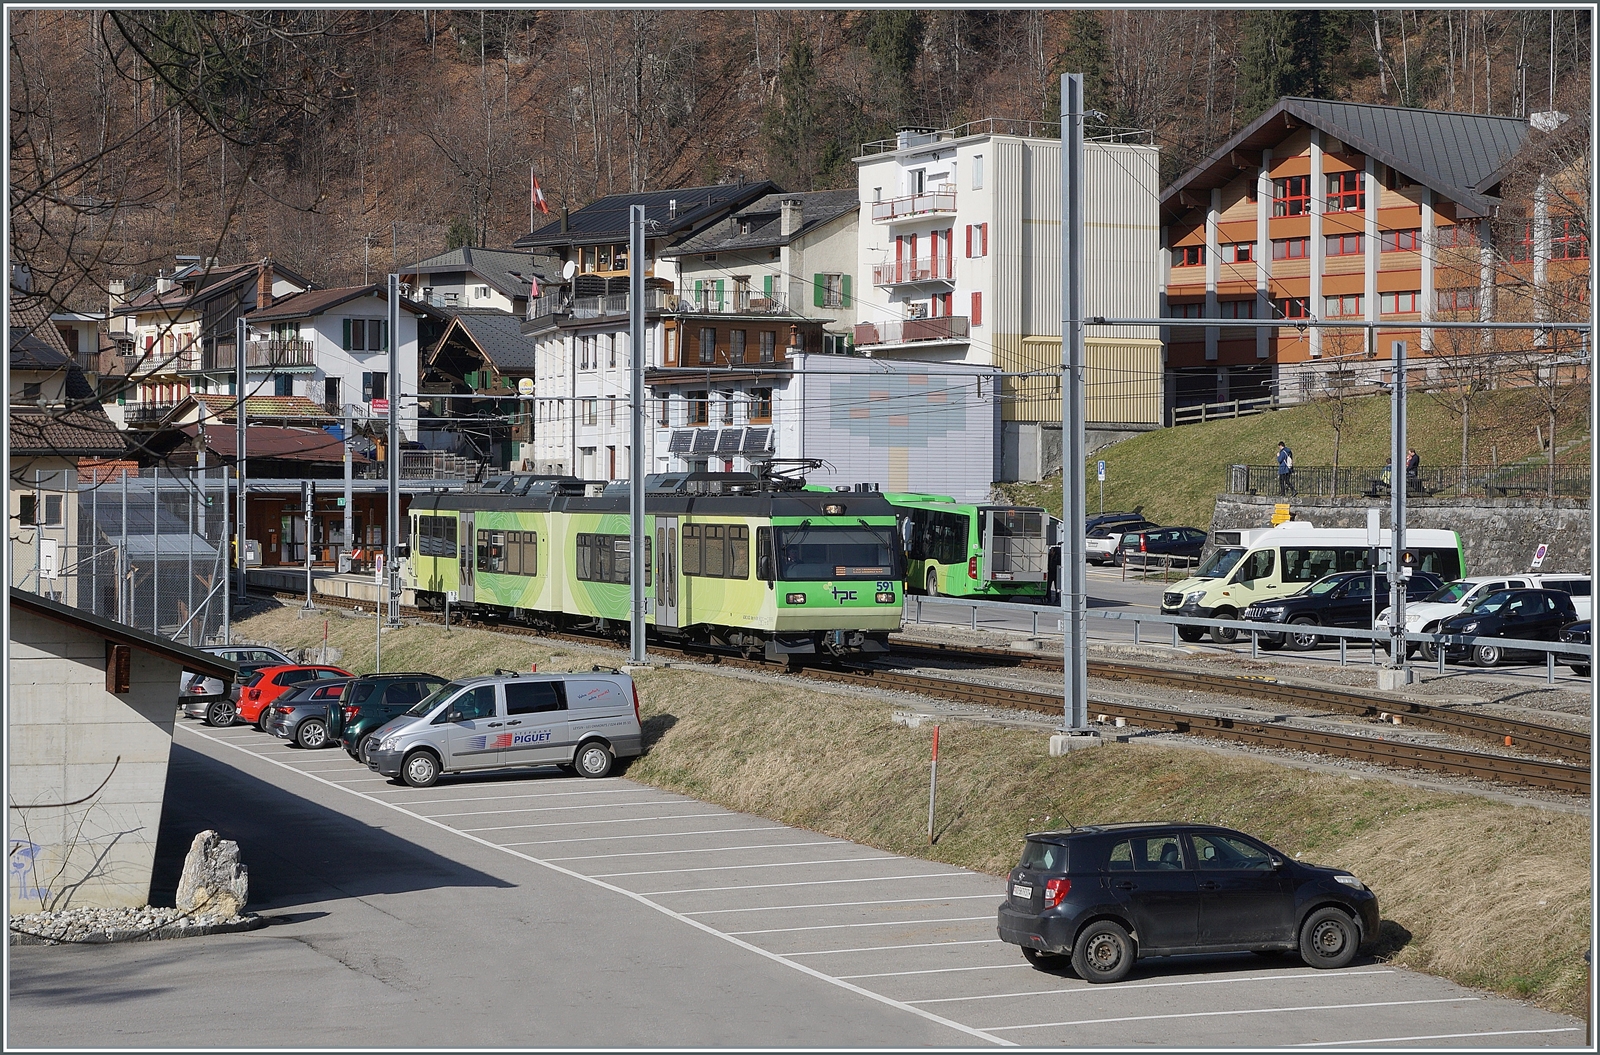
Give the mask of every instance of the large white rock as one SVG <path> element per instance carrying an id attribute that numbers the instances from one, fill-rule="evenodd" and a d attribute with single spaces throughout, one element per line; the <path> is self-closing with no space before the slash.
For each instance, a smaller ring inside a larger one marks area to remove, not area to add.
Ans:
<path id="1" fill-rule="evenodd" d="M 221 839 L 215 830 L 206 830 L 196 835 L 186 859 L 176 896 L 176 906 L 180 911 L 226 919 L 242 915 L 247 901 L 248 889 L 247 869 L 241 864 L 239 847 L 235 841 Z"/>

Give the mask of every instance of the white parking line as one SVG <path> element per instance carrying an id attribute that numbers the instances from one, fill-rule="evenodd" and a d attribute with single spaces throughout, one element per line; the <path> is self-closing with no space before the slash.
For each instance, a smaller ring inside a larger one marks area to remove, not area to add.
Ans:
<path id="1" fill-rule="evenodd" d="M 911 949 L 934 948 L 953 946 L 1001 943 L 999 938 L 983 939 L 882 946 L 786 953 L 787 957 L 813 956 L 862 953 Z"/>
<path id="2" fill-rule="evenodd" d="M 966 1035 L 1003 1046 L 1016 1046 L 1012 1042 L 876 992 L 852 984 L 720 931 L 700 921 L 689 918 L 626 888 L 600 881 L 600 877 L 587 875 L 469 834 L 405 809 L 399 805 L 285 766 L 286 771 L 295 772 L 335 789 L 413 818 L 444 831 L 459 835 L 486 848 L 498 850 L 518 859 L 613 893 L 757 956 L 782 965 L 820 981 L 957 1031 Z M 202 732 L 196 736 L 232 747 Z M 279 764 L 276 760 L 260 758 L 269 764 Z M 242 753 L 251 754 L 242 748 L 234 747 Z"/>
<path id="3" fill-rule="evenodd" d="M 652 897 L 665 895 L 779 888 L 902 880 L 929 878 L 963 877 L 969 873 L 929 873 L 921 874 L 810 881 L 800 881 L 788 883 L 738 885 L 708 888 L 691 888 L 646 892 L 640 896 Z M 1005 897 L 1004 892 L 992 896 Z"/>
<path id="4" fill-rule="evenodd" d="M 726 847 L 706 847 L 652 851 L 647 851 L 553 858 L 547 860 L 564 862 L 571 861 L 599 860 L 643 856 L 656 856 L 676 854 L 711 853 L 811 846 L 834 845 L 834 840 L 814 840 L 810 841 L 784 844 L 760 844 Z"/>
<path id="5" fill-rule="evenodd" d="M 484 796 L 470 798 L 456 797 L 412 800 L 407 803 L 408 807 L 427 804 L 455 803 L 485 801 L 499 802 L 567 796 L 613 795 L 617 794 L 636 793 L 645 790 L 636 785 L 595 790 L 548 792 L 539 792 L 520 795 Z M 478 787 L 474 786 L 461 785 L 465 787 Z"/>
<path id="6" fill-rule="evenodd" d="M 1558 1033 L 1579 1031 L 1581 1027 L 1559 1027 L 1553 1028 L 1459 1033 L 1417 1036 L 1331 1041 L 1302 1042 L 1296 1047 L 1340 1046 L 1358 1044 L 1371 1044 L 1481 1037 Z"/>
<path id="7" fill-rule="evenodd" d="M 597 820 L 588 819 L 534 823 L 510 826 L 515 829 L 582 826 L 589 827 L 605 824 L 633 824 L 666 820 L 693 819 L 729 816 L 726 812 L 618 818 Z M 539 844 L 534 842 L 519 842 L 517 843 L 496 843 L 495 845 L 508 847 Z M 454 831 L 466 831 L 446 825 L 440 825 Z"/>
<path id="8" fill-rule="evenodd" d="M 549 812 L 621 807 L 641 805 L 687 804 L 691 801 L 686 799 L 659 798 L 652 800 L 644 800 L 624 802 L 608 802 L 589 804 L 573 804 L 557 806 L 531 807 L 500 810 L 490 810 L 441 814 L 426 814 L 432 819 L 438 819 L 483 816 L 501 816 L 534 812 Z"/>
<path id="9" fill-rule="evenodd" d="M 626 839 L 653 839 L 717 834 L 790 830 L 785 826 L 779 826 L 714 829 L 680 832 L 666 832 L 559 839 L 524 842 L 503 845 L 525 846 L 591 842 L 597 841 L 614 842 Z"/>
<path id="10" fill-rule="evenodd" d="M 1112 988 L 1098 987 L 1092 990 L 1085 985 L 1070 988 L 919 1000 L 908 1002 L 920 1004 L 973 1001 L 1086 992 L 1107 993 L 1138 989 L 1245 983 L 1290 980 L 1332 979 L 1395 974 L 1394 970 L 1379 970 L 1346 972 L 1308 971 L 1302 973 L 1266 975 L 1230 978 L 1141 983 L 1121 983 Z M 1031 966 L 1026 963 L 1017 966 Z"/>
<path id="11" fill-rule="evenodd" d="M 1007 1025 L 981 1028 L 987 1032 L 1010 1031 L 1028 1029 L 1064 1027 L 1082 1025 L 1208 1017 L 1316 1011 L 1466 1002 L 1477 1001 L 1479 997 L 1454 997 L 1420 1000 L 1394 1001 L 1329 1005 L 1313 1005 L 1271 1008 L 1194 1012 L 1035 1023 L 1026 1025 Z"/>
<path id="12" fill-rule="evenodd" d="M 892 972 L 883 972 L 839 977 L 851 980 L 946 973 L 953 973 L 986 970 L 1028 968 L 1032 970 L 1032 965 L 1027 963 L 1016 963 L 1012 964 L 1002 964 Z M 917 1004 L 928 1003 L 937 1001 L 922 1000 L 907 1002 Z"/>
<path id="13" fill-rule="evenodd" d="M 850 929 L 889 926 L 911 926 L 940 923 L 984 921 L 993 923 L 995 918 L 992 913 L 977 917 L 966 917 L 884 921 L 771 929 L 728 933 L 735 936 L 750 936 L 767 934 L 786 933 L 839 929 Z"/>
<path id="14" fill-rule="evenodd" d="M 713 866 L 696 868 L 656 870 L 592 875 L 590 878 L 613 878 L 634 876 L 689 873 L 762 868 L 795 867 L 840 863 L 874 863 L 901 860 L 895 857 L 886 856 L 877 858 L 859 858 L 827 859 L 810 861 L 779 862 L 766 864 Z"/>
<path id="15" fill-rule="evenodd" d="M 923 898 L 915 898 L 834 903 L 821 903 L 801 905 L 744 907 L 739 908 L 704 910 L 683 913 L 689 916 L 701 916 L 709 914 L 720 914 L 793 910 L 902 904 L 927 904 L 936 902 L 984 898 L 993 899 L 996 895 L 982 894 L 975 895 L 940 896 L 936 895 Z"/>

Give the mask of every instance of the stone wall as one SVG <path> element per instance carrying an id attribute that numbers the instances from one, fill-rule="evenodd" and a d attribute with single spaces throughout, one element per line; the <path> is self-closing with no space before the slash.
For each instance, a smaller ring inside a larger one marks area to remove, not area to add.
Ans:
<path id="1" fill-rule="evenodd" d="M 1527 571 L 1537 544 L 1548 543 L 1550 547 L 1540 571 L 1588 573 L 1591 569 L 1591 511 L 1587 501 L 1579 499 L 1480 499 L 1472 500 L 1415 498 L 1408 502 L 1407 527 L 1457 530 L 1461 535 L 1468 574 L 1495 574 Z M 1365 529 L 1368 505 L 1380 507 L 1382 527 L 1390 527 L 1390 508 L 1387 499 L 1376 502 L 1307 498 L 1290 501 L 1292 516 L 1325 527 Z M 1217 497 L 1211 529 L 1270 526 L 1276 502 L 1274 497 L 1227 494 Z"/>
<path id="2" fill-rule="evenodd" d="M 106 645 L 101 635 L 12 609 L 7 748 L 10 797 L 8 895 L 12 914 L 72 906 L 143 906 L 148 900 L 174 725 L 180 665 L 134 648 L 131 655 L 131 691 L 123 696 L 106 692 Z"/>

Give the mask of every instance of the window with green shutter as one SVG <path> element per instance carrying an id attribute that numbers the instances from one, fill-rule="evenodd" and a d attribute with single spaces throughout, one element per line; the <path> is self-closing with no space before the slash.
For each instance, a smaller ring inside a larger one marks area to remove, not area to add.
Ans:
<path id="1" fill-rule="evenodd" d="M 717 310 L 722 310 L 725 303 L 725 280 L 721 279 L 716 279 L 715 285 L 717 304 Z"/>
<path id="2" fill-rule="evenodd" d="M 816 273 L 813 277 L 813 300 L 814 306 L 819 307 L 825 306 L 826 294 L 825 280 L 826 276 L 820 273 Z"/>
<path id="3" fill-rule="evenodd" d="M 352 320 L 348 318 L 342 319 L 342 349 L 347 351 L 352 350 Z"/>
<path id="4" fill-rule="evenodd" d="M 851 280 L 852 276 L 848 273 L 841 276 L 841 307 L 848 308 L 852 306 Z"/>
<path id="5" fill-rule="evenodd" d="M 766 298 L 771 299 L 773 290 L 774 275 L 768 274 L 763 277 L 763 293 Z"/>

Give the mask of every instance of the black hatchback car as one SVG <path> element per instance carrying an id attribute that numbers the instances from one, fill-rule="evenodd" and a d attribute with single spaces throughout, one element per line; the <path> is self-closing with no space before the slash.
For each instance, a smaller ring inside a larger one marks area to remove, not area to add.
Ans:
<path id="1" fill-rule="evenodd" d="M 1091 983 L 1117 982 L 1126 976 L 1137 959 L 1150 956 L 1239 951 L 1296 951 L 1313 968 L 1332 969 L 1349 965 L 1361 944 L 1377 936 L 1380 920 L 1376 896 L 1348 871 L 1302 864 L 1243 833 L 1216 826 L 1138 823 L 1086 827 L 1028 834 L 1020 864 L 1010 872 L 1006 899 L 998 909 L 998 938 L 1021 947 L 1026 958 L 1037 967 L 1057 967 L 1066 956 L 1079 977 Z"/>
<path id="2" fill-rule="evenodd" d="M 1523 639 L 1556 642 L 1563 626 L 1576 620 L 1577 614 L 1570 595 L 1562 591 L 1537 589 L 1511 589 L 1495 592 L 1485 597 L 1469 612 L 1443 620 L 1437 628 L 1440 634 Z M 1447 659 L 1454 660 L 1469 658 L 1480 667 L 1494 667 L 1514 655 L 1533 655 L 1502 644 L 1474 643 L 1450 643 L 1445 646 Z"/>
<path id="3" fill-rule="evenodd" d="M 1591 644 L 1589 619 L 1583 619 L 1564 626 L 1560 631 L 1559 638 L 1562 643 L 1587 645 Z M 1561 658 L 1579 677 L 1586 677 L 1590 675 L 1592 657 L 1574 653 Z"/>
<path id="4" fill-rule="evenodd" d="M 1321 626 L 1368 629 L 1373 625 L 1375 608 L 1381 611 L 1388 603 L 1390 585 L 1386 576 L 1376 576 L 1376 600 L 1373 592 L 1374 578 L 1370 571 L 1348 571 L 1324 576 L 1293 595 L 1255 602 L 1242 613 L 1245 620 L 1283 623 L 1303 627 Z M 1308 628 L 1281 633 L 1262 632 L 1257 639 L 1261 648 L 1272 650 L 1288 645 L 1291 650 L 1309 650 L 1318 644 L 1319 636 Z M 1432 573 L 1416 572 L 1406 580 L 1407 602 L 1421 601 L 1443 587 L 1442 581 Z"/>
<path id="5" fill-rule="evenodd" d="M 366 762 L 363 749 L 366 738 L 394 718 L 404 714 L 422 700 L 445 685 L 446 679 L 426 673 L 395 673 L 370 675 L 353 679 L 347 683 L 339 699 L 328 706 L 326 719 L 328 738 L 340 743 L 351 757 Z"/>

